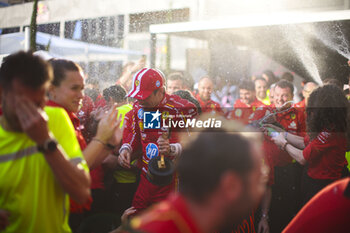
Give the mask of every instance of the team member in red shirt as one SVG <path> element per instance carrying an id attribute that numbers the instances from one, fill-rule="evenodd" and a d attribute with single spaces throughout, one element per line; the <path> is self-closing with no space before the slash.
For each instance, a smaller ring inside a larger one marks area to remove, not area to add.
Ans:
<path id="1" fill-rule="evenodd" d="M 297 108 L 301 108 L 305 110 L 306 106 L 307 106 L 307 102 L 309 98 L 309 97 L 313 90 L 314 90 L 319 86 L 315 83 L 313 82 L 309 82 L 304 85 L 302 93 L 304 97 L 305 98 L 301 101 L 295 104 L 296 109 Z"/>
<path id="2" fill-rule="evenodd" d="M 250 81 L 246 80 L 245 80 L 240 83 L 239 87 L 240 91 L 240 99 L 236 100 L 234 104 L 234 108 L 228 115 L 228 119 L 232 119 L 241 121 L 243 124 L 247 124 L 251 123 L 250 118 L 250 116 L 254 113 L 257 108 L 266 106 L 263 103 L 256 98 L 255 89 L 254 83 Z"/>
<path id="3" fill-rule="evenodd" d="M 301 164 L 307 164 L 307 171 L 303 176 L 303 199 L 304 203 L 329 183 L 341 178 L 341 174 L 342 170 L 346 164 L 345 154 L 347 145 L 346 135 L 347 123 L 348 102 L 342 91 L 337 87 L 333 85 L 326 85 L 315 90 L 310 96 L 307 108 L 307 115 L 308 135 L 304 138 L 288 133 L 281 133 L 273 139 L 275 143 L 286 151 Z"/>
<path id="4" fill-rule="evenodd" d="M 172 180 L 171 184 L 162 186 L 151 183 L 147 178 L 148 166 L 149 161 L 154 157 L 164 155 L 172 159 L 180 155 L 182 150 L 182 146 L 179 142 L 179 136 L 178 131 L 171 128 L 170 138 L 164 139 L 162 136 L 164 132 L 162 129 L 163 123 L 162 119 L 168 120 L 170 118 L 174 122 L 191 118 L 197 114 L 195 105 L 175 95 L 169 95 L 165 93 L 164 80 L 164 76 L 159 70 L 144 68 L 137 72 L 133 79 L 133 87 L 127 96 L 136 99 L 132 110 L 125 115 L 125 127 L 123 135 L 123 144 L 120 150 L 119 162 L 122 167 L 130 168 L 131 154 L 141 148 L 143 157 L 139 159 L 139 164 L 142 171 L 138 188 L 134 197 L 132 205 L 138 211 L 142 210 L 154 203 L 163 200 L 175 187 L 175 179 Z M 150 129 L 144 123 L 145 113 L 152 114 L 152 121 L 147 123 L 152 123 L 158 127 Z"/>
<path id="5" fill-rule="evenodd" d="M 223 112 L 220 106 L 220 104 L 212 100 L 211 99 L 211 94 L 213 90 L 213 83 L 211 79 L 207 76 L 203 76 L 198 83 L 198 94 L 195 98 L 199 101 L 203 113 L 214 113 L 223 114 Z"/>
<path id="6" fill-rule="evenodd" d="M 262 211 L 262 220 L 261 224 L 267 225 L 267 216 L 271 218 L 270 225 L 272 232 L 280 232 L 291 219 L 298 210 L 300 186 L 300 179 L 302 172 L 302 167 L 297 163 L 293 162 L 293 158 L 286 152 L 275 145 L 270 136 L 265 135 L 263 143 L 263 149 L 265 157 L 265 161 L 270 168 L 269 185 L 273 191 L 271 193 L 269 189 L 264 199 L 265 207 Z M 305 129 L 305 116 L 303 112 L 292 106 L 294 85 L 286 80 L 282 80 L 276 83 L 274 91 L 274 106 L 268 106 L 264 108 L 258 108 L 253 115 L 252 120 L 261 123 L 265 123 L 270 122 L 283 127 L 285 131 L 300 135 L 304 135 Z M 271 200 L 270 211 L 269 210 L 269 204 Z"/>
<path id="7" fill-rule="evenodd" d="M 206 130 L 193 137 L 193 141 L 187 146 L 178 162 L 178 173 L 181 180 L 179 193 L 171 195 L 164 201 L 158 204 L 147 211 L 131 220 L 130 224 L 131 232 L 159 233 L 163 232 L 174 233 L 228 232 L 224 229 L 233 229 L 237 232 L 244 228 L 248 232 L 255 232 L 247 222 L 241 222 L 258 204 L 265 189 L 266 178 L 262 173 L 262 159 L 259 155 L 259 144 L 256 138 L 249 138 L 240 133 L 231 133 L 231 129 L 220 128 L 214 132 Z M 235 129 L 235 132 L 241 132 L 241 129 Z"/>
<path id="8" fill-rule="evenodd" d="M 275 123 L 282 127 L 286 131 L 294 134 L 304 136 L 306 130 L 304 113 L 299 109 L 294 107 L 291 102 L 293 99 L 293 85 L 289 82 L 285 80 L 280 80 L 275 86 L 274 100 L 275 104 L 271 106 L 267 106 L 263 108 L 258 108 L 254 113 L 251 118 L 251 122 L 270 123 Z M 264 148 L 265 158 L 272 172 L 271 177 L 270 183 L 273 183 L 274 178 L 273 175 L 273 170 L 275 166 L 284 166 L 292 162 L 293 159 L 287 153 L 283 151 L 275 145 L 271 139 L 271 136 L 265 136 L 264 144 Z"/>

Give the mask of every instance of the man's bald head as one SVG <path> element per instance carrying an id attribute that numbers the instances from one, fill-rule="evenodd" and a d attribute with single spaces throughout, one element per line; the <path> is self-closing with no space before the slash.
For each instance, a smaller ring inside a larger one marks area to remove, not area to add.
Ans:
<path id="1" fill-rule="evenodd" d="M 207 101 L 210 100 L 212 91 L 213 89 L 213 82 L 210 78 L 209 76 L 203 76 L 198 83 L 198 92 L 199 96 L 203 101 Z"/>
<path id="2" fill-rule="evenodd" d="M 312 91 L 318 87 L 318 85 L 316 83 L 312 82 L 307 82 L 304 86 L 304 90 L 310 91 L 311 90 Z"/>
<path id="3" fill-rule="evenodd" d="M 314 90 L 319 87 L 318 86 L 316 83 L 312 82 L 309 82 L 305 84 L 303 90 L 303 92 L 302 92 L 305 99 L 305 104 L 306 106 L 309 98 L 309 97 L 313 90 Z"/>

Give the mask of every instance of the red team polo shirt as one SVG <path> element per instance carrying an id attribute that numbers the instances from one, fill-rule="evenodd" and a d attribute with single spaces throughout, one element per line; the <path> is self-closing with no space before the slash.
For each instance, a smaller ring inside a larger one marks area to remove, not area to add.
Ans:
<path id="1" fill-rule="evenodd" d="M 207 101 L 203 101 L 199 96 L 198 94 L 196 97 L 196 98 L 200 104 L 201 108 L 203 113 L 217 113 L 222 115 L 224 114 L 222 109 L 219 103 L 216 102 L 212 100 L 211 99 Z"/>
<path id="2" fill-rule="evenodd" d="M 100 93 L 99 95 L 96 99 L 96 100 L 94 104 L 96 109 L 99 108 L 106 106 L 107 102 L 106 101 Z"/>
<path id="3" fill-rule="evenodd" d="M 269 185 L 273 184 L 274 180 L 274 166 L 285 166 L 293 161 L 292 157 L 286 152 L 279 149 L 269 136 L 264 135 L 263 148 L 264 153 L 266 162 L 270 169 L 269 178 Z M 288 132 L 301 136 L 305 136 L 305 116 L 304 112 L 299 109 L 293 107 L 289 109 L 289 110 L 275 115 L 277 122 Z M 268 106 L 263 108 L 258 108 L 251 117 L 251 121 L 260 120 L 265 116 L 275 111 L 275 107 Z"/>
<path id="4" fill-rule="evenodd" d="M 342 133 L 338 133 L 338 134 L 324 130 L 314 139 L 309 143 L 309 138 L 307 135 L 304 140 L 306 145 L 307 145 L 303 151 L 303 155 L 305 159 L 308 163 L 308 170 L 307 174 L 314 179 L 337 179 L 341 178 L 341 173 L 343 168 L 346 164 L 345 156 L 347 144 L 346 135 Z"/>
<path id="5" fill-rule="evenodd" d="M 305 109 L 306 108 L 305 99 L 303 99 L 303 100 L 295 104 L 295 107 L 298 108 L 304 108 Z"/>
<path id="6" fill-rule="evenodd" d="M 265 106 L 262 102 L 255 98 L 255 99 L 251 104 L 250 106 L 249 106 L 244 103 L 239 99 L 234 103 L 234 109 L 230 112 L 228 113 L 227 118 L 230 119 L 237 120 L 243 123 L 243 124 L 247 124 L 251 123 L 250 117 L 259 107 L 263 107 Z"/>

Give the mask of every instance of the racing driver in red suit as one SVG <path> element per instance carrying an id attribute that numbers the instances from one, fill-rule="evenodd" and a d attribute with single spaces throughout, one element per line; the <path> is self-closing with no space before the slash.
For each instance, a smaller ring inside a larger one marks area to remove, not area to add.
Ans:
<path id="1" fill-rule="evenodd" d="M 197 114 L 197 110 L 194 104 L 175 95 L 169 95 L 165 93 L 164 80 L 164 75 L 158 70 L 154 69 L 144 68 L 137 72 L 133 78 L 133 87 L 127 96 L 136 99 L 132 110 L 125 115 L 125 128 L 123 134 L 123 143 L 120 149 L 119 164 L 125 168 L 129 168 L 132 154 L 141 148 L 143 157 L 138 159 L 138 165 L 141 170 L 140 182 L 133 199 L 132 205 L 138 212 L 148 207 L 152 204 L 160 201 L 166 198 L 169 193 L 175 189 L 175 177 L 169 185 L 158 185 L 151 182 L 147 179 L 148 165 L 149 161 L 154 157 L 162 155 L 171 159 L 175 158 L 181 154 L 182 147 L 179 141 L 179 129 L 170 128 L 170 133 L 168 138 L 163 137 L 164 132 L 163 121 L 171 119 L 172 122 L 181 122 L 185 123 L 187 119 L 191 118 Z"/>

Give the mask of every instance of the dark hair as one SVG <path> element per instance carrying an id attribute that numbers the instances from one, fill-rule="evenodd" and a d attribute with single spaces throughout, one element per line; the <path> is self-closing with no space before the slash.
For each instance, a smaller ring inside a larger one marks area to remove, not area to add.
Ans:
<path id="1" fill-rule="evenodd" d="M 111 97 L 115 102 L 120 103 L 126 100 L 126 94 L 127 94 L 125 89 L 120 85 L 113 85 L 103 90 L 103 96 L 106 101 L 109 101 Z"/>
<path id="2" fill-rule="evenodd" d="M 35 55 L 31 52 L 21 51 L 10 55 L 4 58 L 0 70 L 0 85 L 6 88 L 10 88 L 14 79 L 18 79 L 22 83 L 27 86 L 31 88 L 36 89 L 40 87 L 45 83 L 52 80 L 52 69 L 50 65 L 44 60 L 40 57 Z"/>
<path id="3" fill-rule="evenodd" d="M 222 175 L 228 171 L 232 171 L 236 173 L 244 179 L 249 172 L 253 169 L 254 165 L 252 154 L 252 145 L 250 141 L 239 133 L 230 133 L 223 128 L 212 130 L 214 129 L 201 131 L 198 136 L 185 148 L 177 166 L 180 181 L 180 192 L 185 196 L 197 202 L 202 202 L 214 191 L 218 184 Z"/>
<path id="4" fill-rule="evenodd" d="M 259 76 L 255 78 L 254 83 L 255 85 L 256 81 L 261 80 L 259 81 L 263 81 L 267 83 L 266 79 L 262 78 L 264 77 Z"/>
<path id="5" fill-rule="evenodd" d="M 200 104 L 193 96 L 188 90 L 179 90 L 173 93 L 173 94 L 178 96 L 189 101 L 194 104 L 197 108 L 198 115 L 199 114 L 203 113 L 202 112 Z"/>
<path id="6" fill-rule="evenodd" d="M 64 59 L 60 59 L 52 58 L 54 59 L 50 59 L 49 61 L 53 68 L 54 76 L 52 83 L 55 86 L 60 86 L 61 82 L 65 79 L 65 72 L 68 71 L 78 71 L 78 72 L 82 71 L 82 69 L 79 65 L 72 61 Z"/>
<path id="7" fill-rule="evenodd" d="M 268 84 L 269 86 L 274 83 L 277 82 L 278 82 L 279 78 L 274 75 L 273 71 L 269 70 L 265 70 L 264 72 L 263 70 L 263 74 L 264 74 L 269 77 Z"/>
<path id="8" fill-rule="evenodd" d="M 178 72 L 172 72 L 174 73 L 170 73 L 167 78 L 167 80 L 179 80 L 183 81 L 183 77 L 182 73 Z"/>
<path id="9" fill-rule="evenodd" d="M 239 89 L 243 89 L 251 91 L 255 91 L 255 86 L 253 82 L 249 80 L 242 80 L 239 85 Z"/>
<path id="10" fill-rule="evenodd" d="M 283 89 L 288 88 L 290 89 L 292 96 L 294 92 L 294 87 L 292 83 L 286 80 L 281 80 L 277 82 L 275 86 L 276 88 L 277 86 Z"/>
<path id="11" fill-rule="evenodd" d="M 307 116 L 306 120 L 308 133 L 311 139 L 315 138 L 320 132 L 326 129 L 333 132 L 346 132 L 347 126 L 347 118 L 348 106 L 349 104 L 346 98 L 341 89 L 334 85 L 330 84 L 316 89 L 312 92 L 308 100 L 308 104 L 306 110 Z"/>
<path id="12" fill-rule="evenodd" d="M 84 88 L 84 94 L 90 97 L 93 101 L 94 102 L 95 102 L 99 95 L 99 93 L 96 89 L 92 88 Z"/>
<path id="13" fill-rule="evenodd" d="M 323 80 L 323 84 L 325 85 L 330 84 L 335 85 L 340 88 L 343 88 L 343 83 L 337 79 L 333 78 L 327 78 Z"/>
<path id="14" fill-rule="evenodd" d="M 284 72 L 281 77 L 282 80 L 286 80 L 292 83 L 294 81 L 294 77 L 293 74 L 292 74 L 289 72 Z"/>

